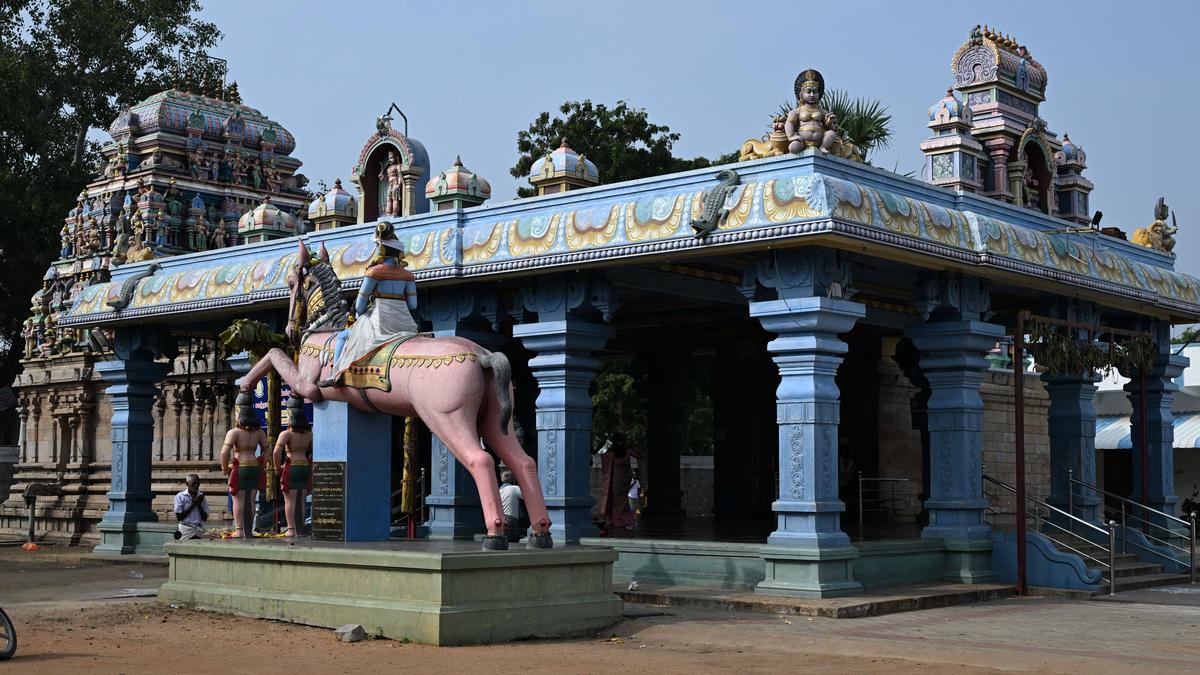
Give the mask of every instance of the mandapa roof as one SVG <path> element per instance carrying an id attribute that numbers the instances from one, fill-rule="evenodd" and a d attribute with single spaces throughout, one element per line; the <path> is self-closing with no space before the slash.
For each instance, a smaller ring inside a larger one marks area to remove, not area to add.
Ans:
<path id="1" fill-rule="evenodd" d="M 759 249 L 840 241 L 877 258 L 903 256 L 914 265 L 940 269 L 955 268 L 986 278 L 996 278 L 1186 321 L 1200 320 L 1200 280 L 1172 270 L 1175 257 L 1099 234 L 1056 234 L 1071 223 L 969 193 L 957 193 L 872 167 L 828 157 L 790 155 L 456 211 L 431 213 L 392 221 L 405 248 L 409 267 L 421 281 L 492 277 L 569 267 L 575 269 L 629 258 L 644 262 L 687 255 L 718 255 L 724 249 Z M 286 298 L 286 271 L 294 260 L 295 241 L 283 240 L 159 260 L 160 272 L 136 282 L 129 307 L 116 313 L 105 302 L 119 296 L 123 282 L 147 267 L 145 263 L 121 266 L 111 282 L 85 288 L 59 322 L 63 325 L 104 325 L 230 308 Z M 337 272 L 348 288 L 358 285 L 372 250 L 373 223 L 305 235 L 311 249 L 323 242 L 331 252 Z M 724 225 L 701 243 L 694 239 L 688 222 L 701 208 L 701 195 L 722 168 L 734 168 L 742 180 L 725 202 L 731 211 Z"/>

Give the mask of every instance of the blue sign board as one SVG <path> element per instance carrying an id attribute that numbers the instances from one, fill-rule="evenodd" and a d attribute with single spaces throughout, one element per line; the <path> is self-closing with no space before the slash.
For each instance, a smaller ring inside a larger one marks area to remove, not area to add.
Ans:
<path id="1" fill-rule="evenodd" d="M 265 431 L 267 427 L 268 399 L 268 377 L 262 377 L 256 385 L 253 391 L 253 405 L 261 427 Z M 287 405 L 291 395 L 290 386 L 285 383 L 281 383 L 281 429 L 287 429 L 289 420 L 289 411 Z M 306 418 L 311 422 L 313 418 L 313 405 L 311 401 L 306 401 L 304 406 Z"/>

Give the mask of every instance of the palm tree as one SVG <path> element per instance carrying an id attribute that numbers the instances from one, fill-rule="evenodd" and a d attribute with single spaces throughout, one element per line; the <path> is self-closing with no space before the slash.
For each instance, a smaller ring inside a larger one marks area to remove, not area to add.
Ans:
<path id="1" fill-rule="evenodd" d="M 890 146 L 892 134 L 890 127 L 891 116 L 879 100 L 863 98 L 852 99 L 845 90 L 827 90 L 821 100 L 821 107 L 836 115 L 842 136 L 860 150 L 864 159 L 874 150 Z M 783 103 L 780 108 L 780 112 L 785 115 L 796 107 L 796 103 Z"/>

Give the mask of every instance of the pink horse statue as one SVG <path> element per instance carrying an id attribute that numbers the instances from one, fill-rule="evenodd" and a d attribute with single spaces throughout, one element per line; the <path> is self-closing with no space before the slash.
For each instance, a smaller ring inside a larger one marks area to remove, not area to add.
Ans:
<path id="1" fill-rule="evenodd" d="M 506 526 L 492 457 L 480 445 L 480 436 L 516 474 L 532 524 L 532 533 L 527 542 L 530 548 L 551 548 L 550 523 L 534 463 L 516 440 L 512 422 L 512 390 L 510 365 L 505 354 L 489 352 L 471 341 L 457 337 L 435 338 L 416 336 L 397 346 L 385 345 L 380 352 L 388 353 L 389 390 L 343 386 L 320 386 L 316 383 L 332 379 L 334 338 L 347 322 L 348 306 L 324 245 L 315 256 L 301 241 L 298 262 L 288 275 L 290 295 L 288 339 L 300 349 L 297 363 L 284 350 L 272 349 L 238 382 L 244 392 L 273 368 L 296 394 L 313 401 L 341 401 L 365 412 L 419 417 L 469 471 L 477 485 L 487 528 L 484 550 L 507 550 Z"/>

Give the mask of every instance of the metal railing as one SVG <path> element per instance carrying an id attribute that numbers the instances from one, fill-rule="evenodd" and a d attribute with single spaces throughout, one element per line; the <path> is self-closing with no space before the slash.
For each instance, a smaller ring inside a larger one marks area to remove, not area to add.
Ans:
<path id="1" fill-rule="evenodd" d="M 865 503 L 867 498 L 865 493 L 873 490 L 875 494 L 874 499 L 882 504 L 883 498 L 883 487 L 885 483 L 890 486 L 889 500 L 894 503 L 895 499 L 894 485 L 898 483 L 908 483 L 911 479 L 905 478 L 865 477 L 861 471 L 857 472 L 858 491 L 858 511 L 857 515 L 859 540 L 864 537 L 864 514 L 866 510 Z M 888 512 L 886 508 L 882 507 L 870 510 L 873 512 L 882 513 Z M 874 488 L 867 488 L 863 483 L 874 483 Z"/>
<path id="2" fill-rule="evenodd" d="M 1094 563 L 1101 568 L 1102 576 L 1100 580 L 1108 583 L 1110 595 L 1116 593 L 1116 543 L 1117 523 L 1109 520 L 1107 529 L 1071 514 L 1050 504 L 1027 495 L 1026 503 L 1035 506 L 1031 515 L 1027 510 L 1027 516 L 1031 516 L 1035 522 L 1035 531 L 1044 532 L 1047 527 L 1066 535 L 1081 540 L 1083 544 L 1072 545 L 1059 539 L 1055 539 L 1056 544 Z M 1108 546 L 1106 550 L 1103 546 L 1074 531 L 1076 526 L 1108 537 Z M 1017 496 L 1016 488 L 985 474 L 983 479 Z M 1048 513 L 1055 513 L 1064 518 L 1071 527 L 1065 527 L 1043 515 L 1043 509 Z M 1105 560 L 1088 553 L 1084 549 L 1088 546 L 1094 546 L 1107 554 Z M 1103 575 L 1104 567 L 1108 571 L 1107 579 Z M 1004 513 L 988 508 L 989 512 Z"/>
<path id="3" fill-rule="evenodd" d="M 1068 470 L 1068 510 L 1073 516 L 1075 512 L 1075 487 L 1078 486 L 1112 498 L 1119 502 L 1119 509 L 1103 504 L 1104 513 L 1119 517 L 1121 540 L 1121 552 L 1125 553 L 1128 547 L 1126 529 L 1129 520 L 1135 521 L 1148 541 L 1158 546 L 1188 556 L 1189 583 L 1196 583 L 1197 514 L 1192 512 L 1186 520 L 1074 478 L 1073 470 Z M 1171 538 L 1183 538 L 1169 526 L 1154 522 L 1153 517 L 1182 526 L 1188 533 L 1187 539 L 1189 545 L 1186 549 L 1171 542 Z M 1177 563 L 1183 562 L 1177 556 L 1133 542 L 1131 543 L 1139 549 Z M 1145 515 L 1137 515 L 1139 511 Z"/>

